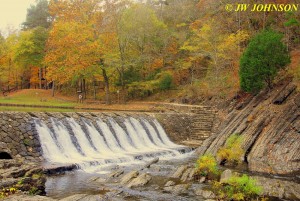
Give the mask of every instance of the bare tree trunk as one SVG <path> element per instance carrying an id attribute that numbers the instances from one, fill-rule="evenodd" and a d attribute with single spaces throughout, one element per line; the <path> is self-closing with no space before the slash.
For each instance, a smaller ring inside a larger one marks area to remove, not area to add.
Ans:
<path id="1" fill-rule="evenodd" d="M 42 89 L 42 69 L 40 66 L 39 71 L 39 88 Z"/>
<path id="2" fill-rule="evenodd" d="M 93 83 L 93 92 L 94 100 L 97 100 L 96 93 L 97 93 L 96 88 L 96 81 L 94 78 Z"/>
<path id="3" fill-rule="evenodd" d="M 109 79 L 107 75 L 106 71 L 103 67 L 102 69 L 102 73 L 104 78 L 105 86 L 105 100 L 106 104 L 109 104 L 107 105 L 111 104 L 110 94 L 109 83 Z"/>
<path id="4" fill-rule="evenodd" d="M 45 84 L 45 89 L 48 90 L 48 79 L 47 81 L 46 76 L 47 70 L 46 72 L 46 68 L 45 66 L 44 70 Z"/>
<path id="5" fill-rule="evenodd" d="M 55 81 L 52 81 L 52 97 L 54 97 L 55 93 L 54 94 L 55 90 Z"/>
<path id="6" fill-rule="evenodd" d="M 80 79 L 80 90 L 78 90 L 82 93 L 83 92 L 83 88 L 82 79 Z"/>
<path id="7" fill-rule="evenodd" d="M 83 84 L 83 99 L 86 99 L 86 80 L 85 79 L 81 80 L 84 82 L 82 82 Z"/>

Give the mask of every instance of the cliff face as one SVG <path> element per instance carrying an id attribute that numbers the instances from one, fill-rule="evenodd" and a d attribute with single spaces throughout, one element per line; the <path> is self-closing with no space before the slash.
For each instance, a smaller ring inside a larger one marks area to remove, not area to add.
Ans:
<path id="1" fill-rule="evenodd" d="M 300 94 L 295 85 L 291 82 L 287 81 L 278 85 L 270 92 L 265 91 L 253 97 L 241 98 L 237 98 L 230 105 L 226 111 L 219 111 L 218 116 L 220 124 L 218 125 L 214 135 L 207 139 L 197 151 L 200 155 L 206 153 L 216 154 L 219 148 L 224 145 L 226 140 L 231 134 L 236 133 L 242 135 L 244 140 L 243 147 L 245 151 L 244 159 L 248 164 L 249 170 L 252 171 L 276 174 L 282 174 L 299 173 L 300 169 Z"/>

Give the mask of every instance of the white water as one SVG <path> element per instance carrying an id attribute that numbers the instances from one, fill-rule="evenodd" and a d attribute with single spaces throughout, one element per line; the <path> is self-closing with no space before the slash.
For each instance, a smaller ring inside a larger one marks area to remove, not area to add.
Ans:
<path id="1" fill-rule="evenodd" d="M 72 118 L 66 118 L 62 121 L 59 121 L 54 118 L 50 118 L 48 124 L 42 121 L 36 120 L 36 128 L 38 132 L 41 143 L 44 158 L 50 163 L 76 163 L 82 170 L 90 172 L 101 172 L 102 168 L 112 165 L 120 164 L 125 165 L 130 165 L 149 160 L 154 157 L 158 157 L 162 160 L 176 157 L 177 158 L 183 155 L 178 150 L 185 147 L 172 143 L 157 120 L 148 120 L 144 118 L 139 119 L 131 117 L 122 119 L 122 125 L 114 119 L 110 117 L 105 122 L 101 119 L 94 118 L 94 122 L 87 119 L 76 120 Z"/>

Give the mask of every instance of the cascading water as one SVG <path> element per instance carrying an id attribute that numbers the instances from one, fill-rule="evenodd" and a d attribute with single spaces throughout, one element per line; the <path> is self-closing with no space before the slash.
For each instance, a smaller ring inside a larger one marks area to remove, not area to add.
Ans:
<path id="1" fill-rule="evenodd" d="M 44 157 L 46 161 L 52 164 L 69 164 L 67 163 L 77 164 L 79 168 L 89 172 L 99 172 L 104 168 L 110 165 L 120 164 L 129 165 L 149 160 L 155 157 L 159 157 L 162 160 L 181 156 L 191 150 L 183 146 L 177 145 L 170 141 L 162 127 L 156 119 L 148 118 L 144 118 L 122 117 L 121 122 L 111 117 L 104 119 L 96 117 L 93 120 L 81 117 L 76 119 L 69 117 L 64 118 L 59 120 L 55 118 L 50 117 L 47 123 L 36 118 L 35 123 L 39 135 Z"/>

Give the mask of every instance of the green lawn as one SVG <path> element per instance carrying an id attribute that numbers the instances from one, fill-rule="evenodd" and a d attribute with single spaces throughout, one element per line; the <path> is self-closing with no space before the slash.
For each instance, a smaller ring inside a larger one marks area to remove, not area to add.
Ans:
<path id="1" fill-rule="evenodd" d="M 59 98 L 52 97 L 50 91 L 42 90 L 22 90 L 9 95 L 4 97 L 5 96 L 0 97 L 0 103 L 12 104 L 31 105 L 45 106 L 62 107 L 75 107 L 78 103 L 57 99 Z"/>
<path id="2" fill-rule="evenodd" d="M 5 106 L 0 106 L 0 111 L 9 111 L 26 112 L 77 112 L 82 110 L 69 109 L 57 108 L 49 108 L 33 107 L 21 107 Z"/>

